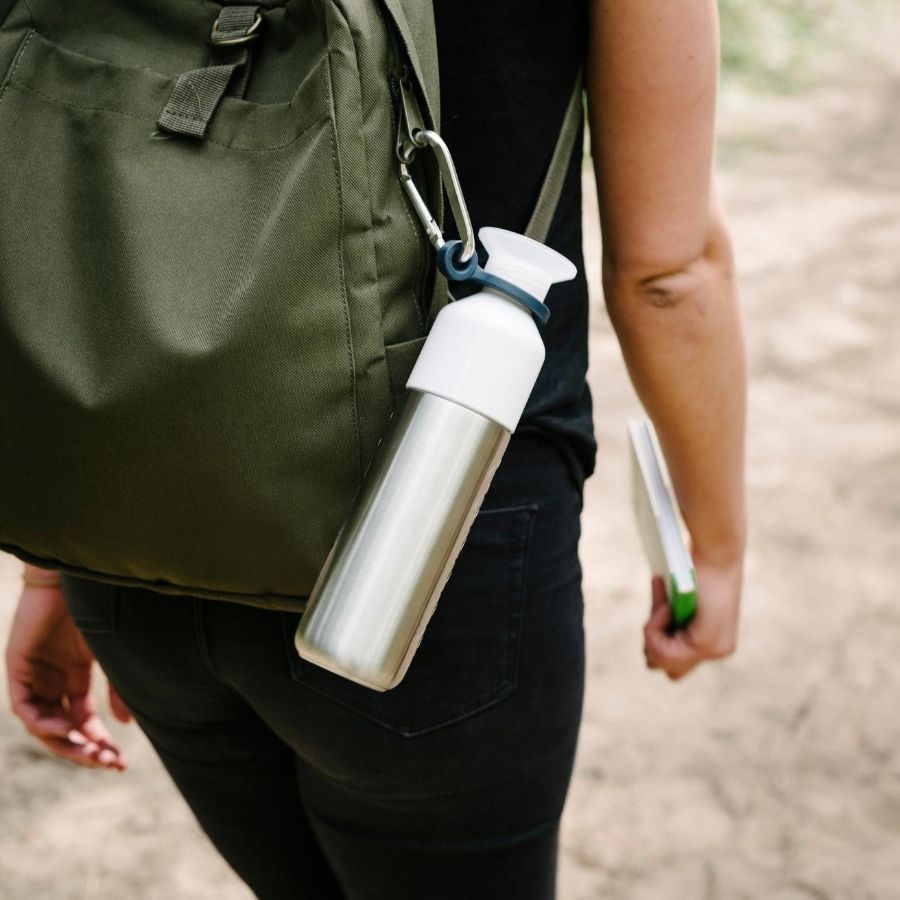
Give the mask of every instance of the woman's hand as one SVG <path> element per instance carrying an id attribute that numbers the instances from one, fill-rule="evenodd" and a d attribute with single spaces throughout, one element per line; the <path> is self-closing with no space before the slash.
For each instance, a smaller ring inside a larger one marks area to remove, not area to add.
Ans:
<path id="1" fill-rule="evenodd" d="M 671 614 L 662 578 L 654 578 L 652 584 L 652 604 L 650 617 L 644 629 L 644 652 L 648 667 L 652 669 L 661 669 L 673 680 L 681 678 L 702 661 L 722 659 L 732 654 L 736 647 L 742 579 L 742 559 L 723 564 L 712 564 L 694 558 L 698 587 L 698 600 L 696 614 L 686 627 L 671 634 L 668 630 Z"/>
<path id="2" fill-rule="evenodd" d="M 59 586 L 26 586 L 22 591 L 6 651 L 6 661 L 10 701 L 13 713 L 21 719 L 28 731 L 56 755 L 88 767 L 121 770 L 125 769 L 125 759 L 97 713 L 96 699 L 90 692 L 94 657 L 71 617 Z M 130 714 L 110 683 L 110 702 L 115 717 L 124 723 L 130 720 Z"/>

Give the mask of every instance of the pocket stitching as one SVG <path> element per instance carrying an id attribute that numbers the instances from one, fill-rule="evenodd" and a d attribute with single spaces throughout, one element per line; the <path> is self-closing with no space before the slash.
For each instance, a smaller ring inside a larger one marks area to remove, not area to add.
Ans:
<path id="1" fill-rule="evenodd" d="M 346 218 L 344 200 L 344 187 L 341 170 L 340 151 L 336 123 L 336 106 L 331 54 L 329 54 L 327 73 L 328 95 L 330 110 L 329 122 L 330 126 L 329 134 L 331 142 L 333 170 L 338 201 L 339 231 L 339 246 L 338 251 L 340 284 L 345 326 L 345 333 L 352 388 L 353 423 L 360 480 L 364 473 L 357 384 L 358 378 L 346 279 L 345 248 Z"/>
<path id="2" fill-rule="evenodd" d="M 48 103 L 59 107 L 91 112 L 98 112 L 116 115 L 151 124 L 155 124 L 153 119 L 115 108 L 100 106 L 87 106 L 74 103 L 46 93 L 27 81 L 20 80 L 12 83 L 12 71 L 3 92 L 0 96 L 1 103 L 8 88 L 13 87 L 20 91 L 38 96 Z M 251 148 L 216 140 L 210 137 L 203 138 L 206 143 L 213 144 L 238 153 L 259 154 L 268 154 L 288 148 L 313 130 L 318 128 L 325 122 L 331 122 L 331 113 L 320 117 L 291 137 L 286 143 L 267 147 Z"/>
<path id="3" fill-rule="evenodd" d="M 529 513 L 520 517 L 523 525 L 521 532 L 513 535 L 515 541 L 513 557 L 515 564 L 510 567 L 508 587 L 510 608 L 506 617 L 507 634 L 512 635 L 513 639 L 507 642 L 505 671 L 502 679 L 497 686 L 472 699 L 460 702 L 446 710 L 439 726 L 431 726 L 428 730 L 447 725 L 481 711 L 508 695 L 516 686 L 518 679 L 518 663 L 521 645 L 522 606 L 530 536 L 537 508 L 536 503 L 525 506 L 489 509 L 484 512 L 504 512 Z M 422 733 L 413 725 L 397 725 L 405 733 Z"/>
<path id="4" fill-rule="evenodd" d="M 60 107 L 93 112 L 107 113 L 155 125 L 155 118 L 108 106 L 91 106 L 77 103 L 43 91 L 30 81 L 22 80 L 14 81 L 13 77 L 25 54 L 25 50 L 33 37 L 46 44 L 56 52 L 84 57 L 94 63 L 111 65 L 106 61 L 72 51 L 47 39 L 34 25 L 29 30 L 16 54 L 10 70 L 4 79 L 0 81 L 0 103 L 4 98 L 6 91 L 12 86 L 24 92 L 39 96 L 47 102 Z M 333 118 L 334 103 L 332 103 L 328 114 L 322 116 L 299 131 L 290 135 L 284 143 L 262 147 L 254 147 L 242 146 L 238 143 L 222 141 L 209 136 L 204 138 L 205 143 L 216 145 L 235 152 L 253 154 L 269 154 L 286 149 L 295 143 L 311 130 L 320 126 L 323 121 Z M 317 65 L 328 65 L 330 74 L 331 54 L 323 54 Z M 121 71 L 139 71 L 141 70 L 122 66 L 115 66 Z M 291 107 L 291 101 L 281 104 L 287 109 Z"/>
<path id="5" fill-rule="evenodd" d="M 0 84 L 0 103 L 2 103 L 9 88 L 12 83 L 15 73 L 35 32 L 35 28 L 30 28 L 17 51 L 9 70 Z"/>

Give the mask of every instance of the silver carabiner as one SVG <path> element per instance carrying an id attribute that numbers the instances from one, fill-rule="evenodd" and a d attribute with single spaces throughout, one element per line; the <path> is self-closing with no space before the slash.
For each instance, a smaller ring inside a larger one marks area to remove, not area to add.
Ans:
<path id="1" fill-rule="evenodd" d="M 463 246 L 460 262 L 468 261 L 475 252 L 475 237 L 470 218 L 454 163 L 448 147 L 441 137 L 432 130 L 422 129 L 415 131 L 412 137 L 414 144 L 419 148 L 429 147 L 435 154 L 444 186 Z M 409 172 L 407 163 L 411 162 L 412 153 L 400 161 L 400 177 L 402 185 L 407 193 L 433 247 L 438 250 L 446 243 L 442 232 L 424 200 Z"/>

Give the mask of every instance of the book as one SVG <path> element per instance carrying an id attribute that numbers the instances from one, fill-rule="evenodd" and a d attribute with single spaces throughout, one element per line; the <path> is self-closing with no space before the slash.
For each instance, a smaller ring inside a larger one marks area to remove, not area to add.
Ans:
<path id="1" fill-rule="evenodd" d="M 695 613 L 697 601 L 697 584 L 693 562 L 684 537 L 684 530 L 670 484 L 664 458 L 651 422 L 647 418 L 629 419 L 628 426 L 632 463 L 632 497 L 638 529 L 652 573 L 664 580 L 674 628 L 683 627 Z"/>

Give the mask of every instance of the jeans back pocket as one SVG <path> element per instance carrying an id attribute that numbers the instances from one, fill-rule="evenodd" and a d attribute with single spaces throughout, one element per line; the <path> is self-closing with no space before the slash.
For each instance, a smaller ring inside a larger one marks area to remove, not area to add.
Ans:
<path id="1" fill-rule="evenodd" d="M 299 657 L 292 643 L 299 616 L 282 613 L 286 647 L 294 680 L 385 727 L 411 737 L 458 722 L 501 701 L 515 690 L 518 673 L 518 658 L 530 536 L 538 506 L 534 504 L 479 511 L 404 680 L 394 689 L 381 694 L 327 671 Z"/>
<path id="2" fill-rule="evenodd" d="M 64 594 L 72 619 L 81 632 L 87 635 L 94 634 L 115 634 L 118 629 L 118 598 L 119 588 L 114 585 L 64 574 L 61 577 Z"/>

